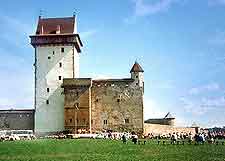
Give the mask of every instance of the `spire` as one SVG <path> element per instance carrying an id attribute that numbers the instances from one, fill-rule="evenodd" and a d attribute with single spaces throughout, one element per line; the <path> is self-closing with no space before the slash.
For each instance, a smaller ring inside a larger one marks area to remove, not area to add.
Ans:
<path id="1" fill-rule="evenodd" d="M 137 61 L 136 60 L 131 70 L 130 69 L 130 73 L 135 72 L 144 72 L 144 71 Z"/>

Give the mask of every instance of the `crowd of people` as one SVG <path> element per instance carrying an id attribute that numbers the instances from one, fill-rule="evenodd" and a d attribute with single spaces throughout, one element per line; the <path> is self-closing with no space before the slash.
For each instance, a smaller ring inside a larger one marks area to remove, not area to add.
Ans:
<path id="1" fill-rule="evenodd" d="M 220 140 L 225 140 L 225 132 L 209 132 L 209 130 L 206 134 L 206 132 L 202 132 L 196 133 L 194 134 L 190 132 L 189 133 L 183 132 L 179 132 L 181 133 L 176 132 L 160 135 L 161 134 L 155 135 L 153 133 L 149 133 L 145 138 L 151 139 L 164 140 L 171 140 L 171 143 L 175 143 L 181 141 L 185 142 L 185 141 L 190 143 L 194 141 L 197 143 L 206 143 L 204 142 L 213 143 L 217 143 L 219 139 Z"/>

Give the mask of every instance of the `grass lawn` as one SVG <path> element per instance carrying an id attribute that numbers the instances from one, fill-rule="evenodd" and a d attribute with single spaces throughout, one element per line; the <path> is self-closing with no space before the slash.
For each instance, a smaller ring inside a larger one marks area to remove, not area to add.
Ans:
<path id="1" fill-rule="evenodd" d="M 124 160 L 134 161 L 135 160 L 166 160 L 173 161 L 177 160 L 182 161 L 188 161 L 192 160 L 199 161 L 206 161 L 210 160 L 225 161 L 225 145 L 187 145 L 189 144 L 181 145 L 169 145 L 171 144 L 163 145 L 158 145 L 156 141 L 147 141 L 146 145 L 135 145 L 131 142 L 126 143 L 128 144 L 123 144 L 122 141 L 106 140 L 79 139 L 73 140 L 55 140 L 39 139 L 41 140 L 30 141 L 0 142 L 0 160 L 5 161 L 13 160 L 14 161 L 48 161 L 46 160 L 56 161 L 63 160 L 61 161 L 74 160 L 93 160 L 97 161 L 104 160 L 104 161 L 109 160 L 117 161 Z"/>

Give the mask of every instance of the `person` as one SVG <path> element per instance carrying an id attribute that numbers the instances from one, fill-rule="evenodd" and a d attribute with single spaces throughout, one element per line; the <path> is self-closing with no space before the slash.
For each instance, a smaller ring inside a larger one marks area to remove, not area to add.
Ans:
<path id="1" fill-rule="evenodd" d="M 126 143 L 127 140 L 125 134 L 123 134 L 122 139 L 123 143 Z"/>

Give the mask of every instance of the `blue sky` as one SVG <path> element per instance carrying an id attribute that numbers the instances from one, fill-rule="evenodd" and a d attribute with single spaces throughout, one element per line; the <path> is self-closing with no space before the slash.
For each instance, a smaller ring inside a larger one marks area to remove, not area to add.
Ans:
<path id="1" fill-rule="evenodd" d="M 42 1 L 22 0 L 16 3 L 12 0 L 9 0 L 0 6 L 0 90 L 0 109 L 13 108 L 33 108 L 33 101 L 34 73 L 32 65 L 34 61 L 34 50 L 29 43 L 29 36 L 35 31 L 40 10 L 43 10 L 43 17 L 55 17 L 72 16 L 74 10 L 76 10 L 78 15 L 78 31 L 84 44 L 80 62 L 80 77 L 107 78 L 131 77 L 129 71 L 135 60 L 139 62 L 145 70 L 144 74 L 145 78 L 145 118 L 163 117 L 169 110 L 177 119 L 177 125 L 190 125 L 194 122 L 202 126 L 225 126 L 225 79 L 224 75 L 225 69 L 225 0 L 121 0 L 106 1 L 100 0 L 86 0 L 78 1 L 70 0 L 58 2 L 59 1 Z"/>

